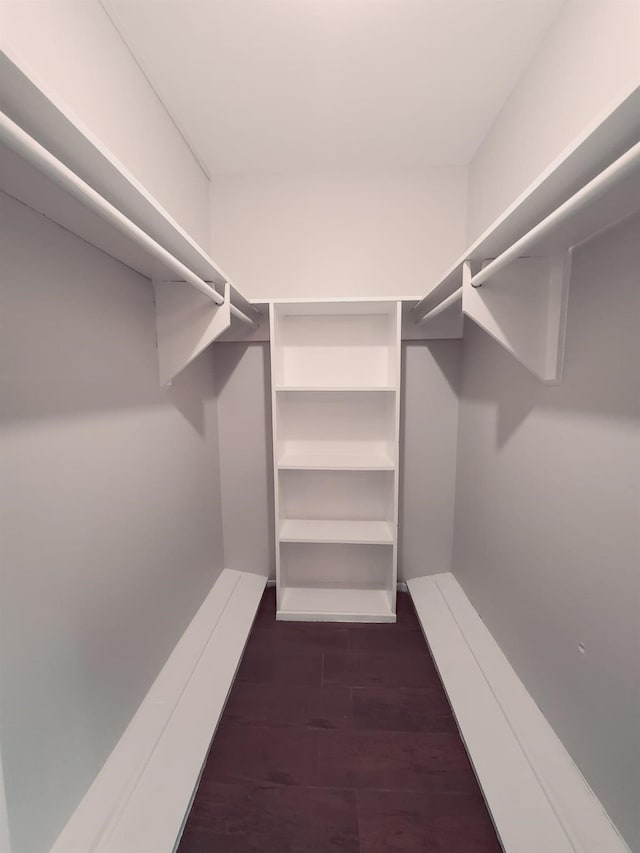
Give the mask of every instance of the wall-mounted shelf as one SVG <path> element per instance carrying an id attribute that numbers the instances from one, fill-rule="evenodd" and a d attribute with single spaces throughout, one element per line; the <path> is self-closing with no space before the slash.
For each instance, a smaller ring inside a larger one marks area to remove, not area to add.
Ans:
<path id="1" fill-rule="evenodd" d="M 413 309 L 414 319 L 419 319 L 461 288 L 464 261 L 482 262 L 498 256 L 637 143 L 640 138 L 640 86 L 631 93 L 583 131 L 476 240 L 417 304 Z"/>
<path id="2" fill-rule="evenodd" d="M 362 301 L 274 303 L 271 307 L 271 349 L 276 521 L 277 619 L 340 621 L 394 621 L 397 547 L 400 336 L 400 302 Z"/>
<path id="3" fill-rule="evenodd" d="M 474 275 L 470 283 L 476 289 L 487 282 L 498 272 L 520 258 L 533 256 L 544 257 L 573 248 L 621 221 L 640 209 L 640 142 L 637 143 L 546 217 Z"/>
<path id="4" fill-rule="evenodd" d="M 215 338 L 202 329 L 215 330 L 216 337 L 231 326 L 231 316 L 225 325 L 219 320 L 212 322 L 218 307 L 227 304 L 229 313 L 246 328 L 254 328 L 259 314 L 236 290 L 225 275 L 167 212 L 99 141 L 47 90 L 46 84 L 33 79 L 6 52 L 0 55 L 0 188 L 91 244 L 157 283 L 162 283 L 164 292 L 175 290 L 179 295 L 161 300 L 165 309 L 179 308 L 175 317 L 158 317 L 159 349 L 165 346 L 165 330 L 171 329 L 170 351 L 175 352 L 175 337 L 180 337 L 180 349 L 190 354 L 188 360 L 166 357 L 161 372 L 162 381 L 167 382 Z"/>
<path id="5" fill-rule="evenodd" d="M 36 79 L 5 51 L 0 53 L 0 109 L 33 138 L 120 211 L 199 277 L 222 288 L 228 277 L 149 192 L 76 116 L 50 90 L 46 81 Z M 150 278 L 160 278 L 143 271 Z"/>
<path id="6" fill-rule="evenodd" d="M 640 209 L 640 91 L 638 87 L 579 136 L 475 242 L 413 310 L 416 323 L 431 322 L 443 308 L 462 299 L 462 310 L 487 331 L 537 376 L 546 381 L 556 381 L 560 378 L 571 254 L 573 248 Z"/>

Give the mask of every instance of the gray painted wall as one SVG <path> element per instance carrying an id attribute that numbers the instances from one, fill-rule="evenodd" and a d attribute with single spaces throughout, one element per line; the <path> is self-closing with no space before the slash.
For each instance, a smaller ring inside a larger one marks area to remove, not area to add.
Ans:
<path id="1" fill-rule="evenodd" d="M 275 578 L 275 548 L 270 367 L 269 342 L 254 343 L 219 343 L 214 348 L 216 389 L 218 404 L 220 455 L 220 472 L 223 496 L 224 554 L 226 567 Z"/>
<path id="2" fill-rule="evenodd" d="M 399 524 L 399 578 L 404 579 L 451 571 L 458 415 L 458 399 L 461 365 L 461 340 L 436 340 L 425 342 L 407 342 L 402 349 L 401 449 Z"/>
<path id="3" fill-rule="evenodd" d="M 569 306 L 564 380 L 556 388 L 542 385 L 471 322 L 466 322 L 458 448 L 454 572 L 471 600 L 633 850 L 640 850 L 637 795 L 640 790 L 640 576 L 640 291 L 640 218 L 634 219 L 601 236 L 575 252 Z"/>
<path id="4" fill-rule="evenodd" d="M 0 431 L 0 739 L 12 843 L 14 853 L 38 853 L 49 848 L 118 739 L 153 680 L 223 567 L 216 413 L 211 355 L 203 356 L 175 381 L 169 394 L 159 389 L 152 287 L 148 281 L 7 196 L 0 193 L 0 365 Z"/>
<path id="5" fill-rule="evenodd" d="M 451 570 L 458 400 L 457 394 L 460 370 L 461 342 L 456 340 L 405 343 L 402 354 L 401 478 L 400 491 L 399 576 L 405 578 Z M 227 343 L 215 345 L 214 351 L 220 439 L 225 558 L 227 567 L 275 577 L 275 572 L 269 344 L 265 343 Z"/>

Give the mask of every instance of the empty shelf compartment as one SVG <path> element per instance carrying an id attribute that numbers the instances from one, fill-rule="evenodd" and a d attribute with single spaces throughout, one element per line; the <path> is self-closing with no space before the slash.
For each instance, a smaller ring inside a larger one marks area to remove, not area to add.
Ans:
<path id="1" fill-rule="evenodd" d="M 291 620 L 300 621 L 331 621 L 395 622 L 396 618 L 389 593 L 383 590 L 375 589 L 316 587 L 284 587 L 281 591 L 281 599 L 276 618 L 281 621 Z"/>
<path id="2" fill-rule="evenodd" d="M 274 330 L 277 343 L 273 350 L 276 385 L 303 386 L 309 385 L 368 386 L 395 385 L 397 381 L 397 307 L 395 302 L 372 303 L 294 304 L 274 306 Z"/>

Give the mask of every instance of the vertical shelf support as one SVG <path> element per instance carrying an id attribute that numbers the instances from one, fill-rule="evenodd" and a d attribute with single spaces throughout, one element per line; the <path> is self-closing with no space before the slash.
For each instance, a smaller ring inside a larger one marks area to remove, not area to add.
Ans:
<path id="1" fill-rule="evenodd" d="M 207 347 L 221 335 L 231 324 L 230 284 L 226 282 L 223 303 L 218 304 L 208 297 L 182 282 L 153 281 L 155 299 L 157 340 L 160 382 L 163 387 L 167 387 L 176 376 Z"/>
<path id="2" fill-rule="evenodd" d="M 565 250 L 549 256 L 517 258 L 506 267 L 498 270 L 480 286 L 475 286 L 474 276 L 478 265 L 466 260 L 463 266 L 463 312 L 475 322 L 538 378 L 547 383 L 557 383 L 561 380 L 563 362 L 567 309 L 571 266 L 571 250 Z M 488 266 L 489 260 L 481 266 Z"/>

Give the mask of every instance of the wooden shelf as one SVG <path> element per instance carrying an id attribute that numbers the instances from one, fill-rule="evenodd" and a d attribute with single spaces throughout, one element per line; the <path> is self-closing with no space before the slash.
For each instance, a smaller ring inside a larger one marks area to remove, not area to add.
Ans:
<path id="1" fill-rule="evenodd" d="M 277 612 L 277 619 L 283 621 L 315 621 L 356 622 L 360 621 L 373 622 L 396 622 L 396 616 L 391 607 L 390 596 L 386 591 L 377 589 L 368 589 L 313 587 L 286 587 L 281 590 L 280 606 Z"/>
<path id="2" fill-rule="evenodd" d="M 351 544 L 367 544 L 394 545 L 394 527 L 390 522 L 382 521 L 323 520 L 283 519 L 280 525 L 280 542 L 334 543 Z"/>
<path id="3" fill-rule="evenodd" d="M 359 471 L 393 470 L 395 466 L 394 460 L 385 454 L 364 453 L 360 454 L 356 452 L 344 453 L 320 452 L 314 453 L 298 453 L 288 452 L 281 455 L 277 461 L 277 468 L 283 470 L 290 469 L 352 471 Z"/>

